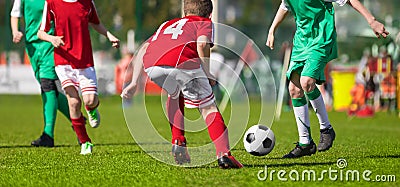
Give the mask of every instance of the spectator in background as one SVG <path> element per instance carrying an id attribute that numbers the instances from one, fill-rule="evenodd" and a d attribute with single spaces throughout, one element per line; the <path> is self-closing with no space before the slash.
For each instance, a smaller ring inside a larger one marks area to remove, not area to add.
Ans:
<path id="1" fill-rule="evenodd" d="M 124 45 L 121 49 L 122 57 L 117 65 L 116 65 L 114 70 L 115 74 L 114 73 L 115 78 L 116 94 L 120 95 L 122 92 L 123 88 L 124 88 L 131 82 L 132 78 L 133 68 L 131 64 L 130 66 L 133 57 L 133 53 L 129 51 L 126 45 Z M 125 98 L 123 101 L 124 106 L 130 106 L 132 98 Z"/>

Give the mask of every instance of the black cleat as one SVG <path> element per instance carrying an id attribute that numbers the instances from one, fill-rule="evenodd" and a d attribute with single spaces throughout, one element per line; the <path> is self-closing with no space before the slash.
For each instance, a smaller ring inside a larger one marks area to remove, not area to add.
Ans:
<path id="1" fill-rule="evenodd" d="M 31 142 L 31 145 L 37 147 L 54 147 L 54 139 L 45 133 L 43 132 L 41 136 L 38 139 Z"/>
<path id="2" fill-rule="evenodd" d="M 231 155 L 226 155 L 228 154 L 224 155 L 218 158 L 218 164 L 221 169 L 240 168 L 243 168 L 243 165 L 238 161 Z"/>
<path id="3" fill-rule="evenodd" d="M 181 165 L 185 163 L 190 163 L 190 158 L 186 145 L 186 143 L 182 142 L 178 141 L 180 140 L 175 140 L 175 144 L 172 145 L 172 154 L 174 157 L 176 163 Z"/>
<path id="4" fill-rule="evenodd" d="M 311 140 L 310 144 L 305 146 L 300 146 L 299 143 L 296 143 L 296 147 L 291 151 L 287 154 L 282 157 L 284 158 L 299 158 L 305 156 L 311 156 L 311 155 L 316 153 L 316 147 L 315 143 Z"/>
<path id="5" fill-rule="evenodd" d="M 328 128 L 320 130 L 320 140 L 318 146 L 318 151 L 320 151 L 320 152 L 329 150 L 332 146 L 336 136 L 335 132 L 331 126 L 330 128 Z"/>

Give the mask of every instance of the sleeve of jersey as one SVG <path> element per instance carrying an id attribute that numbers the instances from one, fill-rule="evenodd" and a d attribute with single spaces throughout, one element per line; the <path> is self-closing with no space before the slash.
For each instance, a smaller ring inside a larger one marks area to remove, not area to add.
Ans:
<path id="1" fill-rule="evenodd" d="M 46 2 L 45 0 L 44 7 L 42 15 L 42 19 L 41 24 L 39 30 L 41 30 L 47 32 L 51 29 L 51 20 L 55 19 L 54 18 L 50 10 L 50 7 L 47 1 Z"/>
<path id="2" fill-rule="evenodd" d="M 285 0 L 282 0 L 282 1 L 279 7 L 281 9 L 287 11 L 289 10 L 288 5 L 283 1 Z"/>
<path id="3" fill-rule="evenodd" d="M 203 21 L 200 24 L 199 28 L 198 26 L 197 37 L 204 35 L 205 36 L 209 39 L 211 47 L 215 46 L 214 45 L 214 26 L 212 22 L 210 21 Z"/>
<path id="4" fill-rule="evenodd" d="M 93 23 L 94 24 L 100 24 L 100 22 L 97 12 L 95 5 L 93 0 L 92 1 L 91 6 L 91 10 L 92 10 L 89 15 L 89 22 Z"/>
<path id="5" fill-rule="evenodd" d="M 334 2 L 338 4 L 339 6 L 343 6 L 349 1 L 347 0 L 325 0 L 325 2 Z"/>
<path id="6" fill-rule="evenodd" d="M 12 16 L 10 17 L 22 17 L 22 11 L 21 0 L 15 0 L 13 6 L 12 10 L 10 15 Z"/>

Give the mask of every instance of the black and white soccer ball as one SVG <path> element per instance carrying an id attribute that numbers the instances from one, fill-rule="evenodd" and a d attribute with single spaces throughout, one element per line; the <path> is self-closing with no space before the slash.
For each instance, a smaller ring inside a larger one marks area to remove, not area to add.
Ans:
<path id="1" fill-rule="evenodd" d="M 275 143 L 275 137 L 273 131 L 269 128 L 263 125 L 258 124 L 251 127 L 247 130 L 243 138 L 244 146 L 247 152 L 253 155 L 258 156 L 262 156 L 266 155 L 272 151 L 274 147 Z"/>

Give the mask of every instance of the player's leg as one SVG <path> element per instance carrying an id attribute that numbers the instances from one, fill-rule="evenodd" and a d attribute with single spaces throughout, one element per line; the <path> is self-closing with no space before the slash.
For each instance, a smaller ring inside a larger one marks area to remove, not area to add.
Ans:
<path id="1" fill-rule="evenodd" d="M 208 130 L 209 135 L 214 144 L 216 148 L 216 152 L 218 160 L 219 167 L 224 169 L 231 168 L 241 168 L 244 166 L 232 156 L 230 150 L 228 131 L 222 116 L 217 107 L 214 103 L 207 106 L 200 106 L 199 110 L 200 110 L 202 116 L 206 123 Z"/>
<path id="2" fill-rule="evenodd" d="M 56 117 L 57 107 L 57 102 L 55 102 L 55 93 L 53 87 L 52 80 L 56 79 L 56 75 L 54 71 L 54 64 L 50 64 L 43 60 L 43 56 L 35 51 L 38 46 L 31 44 L 27 44 L 26 48 L 31 62 L 32 68 L 34 72 L 35 77 L 39 83 L 41 88 L 42 106 L 43 115 L 44 121 L 44 129 L 42 134 L 40 138 L 31 142 L 31 145 L 36 146 L 54 147 L 54 129 Z M 50 68 L 53 72 L 47 72 Z"/>
<path id="3" fill-rule="evenodd" d="M 97 93 L 97 79 L 94 67 L 90 67 L 88 68 L 79 70 L 79 76 L 78 74 L 79 79 L 80 87 L 86 111 L 87 111 L 88 116 L 90 125 L 94 128 L 97 128 L 100 124 L 100 114 L 98 110 L 98 107 L 100 103 L 99 100 Z"/>
<path id="4" fill-rule="evenodd" d="M 78 70 L 74 69 L 69 65 L 59 65 L 55 69 L 60 80 L 68 102 L 69 112 L 73 128 L 79 140 L 82 144 L 81 150 L 81 154 L 90 154 L 92 151 L 92 147 L 91 140 L 88 135 L 86 130 L 85 123 L 86 125 L 86 120 L 82 114 L 81 109 L 81 100 L 79 96 L 78 87 L 77 89 L 78 81 L 78 74 L 79 74 Z"/>
<path id="5" fill-rule="evenodd" d="M 186 140 L 184 134 L 184 99 L 182 94 L 178 98 L 174 98 L 168 95 L 168 99 L 166 105 L 168 115 L 168 119 L 170 124 L 172 135 L 172 139 L 171 143 L 173 144 L 178 143 L 176 142 L 186 144 Z"/>
<path id="6" fill-rule="evenodd" d="M 218 159 L 218 163 L 221 168 L 240 168 L 244 166 L 239 162 L 231 155 L 229 142 L 228 131 L 222 116 L 217 107 L 215 103 L 215 98 L 211 87 L 208 79 L 204 73 L 204 72 L 201 68 L 194 70 L 181 70 L 179 75 L 177 78 L 181 85 L 183 85 L 182 92 L 185 98 L 185 104 L 187 108 L 198 108 L 206 124 L 208 129 L 209 135 L 214 144 L 216 148 L 216 154 Z"/>
<path id="7" fill-rule="evenodd" d="M 166 104 L 167 110 L 167 116 L 170 124 L 172 136 L 172 154 L 177 164 L 182 164 L 190 162 L 190 157 L 186 145 L 186 139 L 184 135 L 184 100 L 181 94 L 180 90 L 180 86 L 175 79 L 177 72 L 175 68 L 169 67 L 160 67 L 156 66 L 148 68 L 144 70 L 154 83 L 163 88 L 168 94 L 168 99 Z"/>
<path id="8" fill-rule="evenodd" d="M 303 70 L 301 75 L 300 82 L 301 86 L 310 102 L 319 121 L 320 125 L 320 140 L 318 146 L 318 151 L 325 151 L 329 149 L 332 145 L 336 135 L 334 131 L 328 118 L 328 114 L 327 113 L 325 104 L 320 91 L 316 86 L 317 78 L 320 84 L 321 83 L 326 80 L 323 73 L 326 64 L 315 60 L 310 59 L 305 66 Z"/>
<path id="9" fill-rule="evenodd" d="M 70 118 L 75 132 L 79 140 L 82 144 L 81 150 L 81 154 L 90 154 L 92 151 L 92 147 L 91 140 L 88 135 L 85 127 L 86 121 L 84 117 L 81 112 L 81 100 L 79 96 L 79 94 L 75 86 L 68 86 L 64 88 L 67 98 L 69 106 L 70 112 Z"/>
<path id="10" fill-rule="evenodd" d="M 311 137 L 310 125 L 308 109 L 308 104 L 301 86 L 300 83 L 300 76 L 297 72 L 293 72 L 290 77 L 289 90 L 290 95 L 292 99 L 293 110 L 298 130 L 299 137 L 299 141 L 294 149 L 287 154 L 282 157 L 287 158 L 296 158 L 304 156 L 309 155 L 315 154 L 316 150 L 316 146 Z"/>

